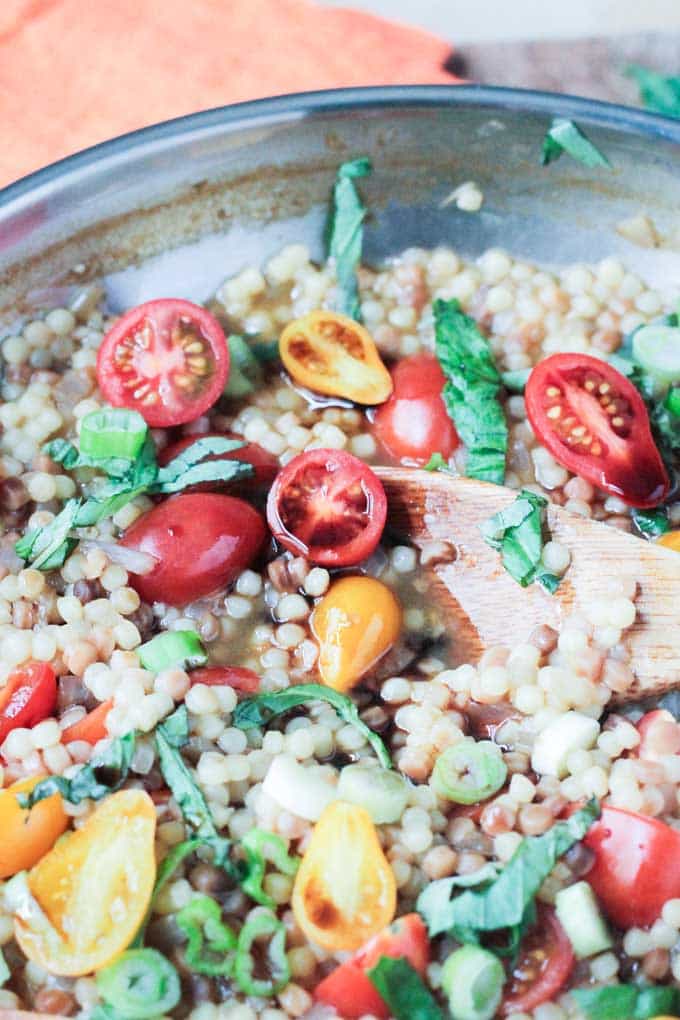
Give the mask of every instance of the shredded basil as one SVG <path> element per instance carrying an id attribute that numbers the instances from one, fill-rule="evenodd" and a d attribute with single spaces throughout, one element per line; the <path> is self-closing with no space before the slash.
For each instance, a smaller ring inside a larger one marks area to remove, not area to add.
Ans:
<path id="1" fill-rule="evenodd" d="M 431 471 L 429 472 L 439 471 L 452 474 L 453 473 L 448 463 L 440 452 L 434 452 L 431 456 L 428 462 L 424 466 L 424 470 Z"/>
<path id="2" fill-rule="evenodd" d="M 95 754 L 89 763 L 83 766 L 70 778 L 56 775 L 50 776 L 38 782 L 28 794 L 16 794 L 21 807 L 29 809 L 40 801 L 57 793 L 70 803 L 77 804 L 86 799 L 99 800 L 120 788 L 127 778 L 135 749 L 136 741 L 135 733 L 131 732 L 121 737 L 114 738 L 104 750 Z"/>
<path id="3" fill-rule="evenodd" d="M 524 588 L 535 581 L 551 594 L 555 592 L 561 579 L 545 569 L 542 560 L 544 523 L 542 519 L 549 500 L 528 490 L 522 490 L 512 504 L 489 519 L 479 527 L 487 544 L 500 552 L 503 566 L 514 579 Z"/>
<path id="4" fill-rule="evenodd" d="M 396 958 L 382 956 L 374 966 L 367 971 L 367 975 L 381 997 L 387 1005 L 394 1020 L 443 1020 L 443 1015 L 433 996 L 418 973 L 404 957 Z"/>
<path id="5" fill-rule="evenodd" d="M 672 117 L 680 117 L 680 77 L 674 76 L 667 76 L 643 66 L 634 64 L 627 67 L 625 73 L 636 81 L 642 103 L 648 109 L 661 114 Z"/>
<path id="6" fill-rule="evenodd" d="M 337 284 L 337 310 L 361 322 L 359 297 L 356 272 L 361 260 L 363 237 L 363 222 L 366 211 L 355 185 L 355 180 L 369 175 L 373 171 L 369 158 L 363 157 L 340 165 L 337 172 L 333 193 L 333 200 L 326 233 L 327 257 L 334 259 Z"/>
<path id="7" fill-rule="evenodd" d="M 179 806 L 183 816 L 192 829 L 200 836 L 219 838 L 208 805 L 202 792 L 194 780 L 180 752 L 180 748 L 185 744 L 188 738 L 188 718 L 186 706 L 182 705 L 156 728 L 155 739 L 160 769 L 167 784 Z"/>
<path id="8" fill-rule="evenodd" d="M 239 399 L 251 394 L 262 384 L 263 372 L 261 363 L 245 336 L 234 334 L 228 337 L 228 344 L 230 356 L 229 374 L 227 384 L 224 390 L 224 396 L 233 399 Z"/>
<path id="9" fill-rule="evenodd" d="M 502 484 L 505 476 L 505 461 L 508 433 L 504 412 L 498 396 L 502 383 L 488 342 L 473 319 L 462 312 L 458 301 L 436 300 L 433 305 L 435 324 L 435 344 L 436 354 L 447 380 L 443 393 L 445 403 L 459 435 L 468 449 L 466 474 L 470 477 Z"/>
<path id="10" fill-rule="evenodd" d="M 657 508 L 649 510 L 644 510 L 634 507 L 631 511 L 631 517 L 633 522 L 640 533 L 650 538 L 655 538 L 667 532 L 670 528 L 668 513 L 664 508 Z"/>
<path id="11" fill-rule="evenodd" d="M 509 930 L 511 951 L 515 949 L 523 932 L 534 917 L 534 901 L 537 892 L 560 858 L 575 843 L 583 838 L 601 812 L 596 800 L 591 801 L 565 821 L 557 822 L 542 836 L 524 837 L 514 854 L 497 877 L 474 889 L 468 889 L 452 898 L 452 891 L 460 884 L 455 877 L 437 880 L 427 886 L 418 899 L 417 908 L 426 921 L 431 937 L 447 932 L 463 943 L 479 944 L 482 934 Z M 490 945 L 493 951 L 501 953 L 496 945 Z"/>
<path id="12" fill-rule="evenodd" d="M 328 687 L 317 684 L 300 684 L 281 691 L 257 695 L 239 702 L 232 715 L 232 725 L 245 730 L 258 726 L 265 726 L 275 717 L 309 701 L 324 701 L 331 705 L 342 719 L 360 731 L 375 751 L 380 762 L 384 768 L 391 768 L 391 760 L 388 750 L 379 736 L 375 733 L 361 720 L 357 707 L 350 698 Z"/>
<path id="13" fill-rule="evenodd" d="M 562 118 L 554 118 L 544 138 L 541 161 L 544 166 L 556 160 L 565 152 L 577 161 L 588 167 L 604 167 L 611 168 L 610 162 L 572 121 Z"/>
<path id="14" fill-rule="evenodd" d="M 591 1020 L 644 1020 L 662 1015 L 671 1016 L 680 1016 L 680 994 L 676 988 L 669 986 L 641 986 L 633 984 L 620 984 L 594 988 L 578 988 L 570 992 L 582 1013 Z"/>

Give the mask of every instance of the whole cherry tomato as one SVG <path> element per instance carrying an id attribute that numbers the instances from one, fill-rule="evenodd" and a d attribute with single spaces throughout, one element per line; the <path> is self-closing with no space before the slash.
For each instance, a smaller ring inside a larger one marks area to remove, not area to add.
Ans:
<path id="1" fill-rule="evenodd" d="M 237 485 L 239 490 L 249 490 L 253 488 L 270 487 L 280 467 L 278 459 L 256 443 L 246 443 L 243 447 L 224 454 L 208 456 L 205 461 L 222 460 L 236 460 L 252 464 L 254 471 L 254 477 L 239 479 L 237 483 L 221 482 L 202 482 L 190 487 L 183 491 L 190 492 L 233 490 Z M 229 433 L 219 433 L 211 432 L 187 436 L 166 447 L 159 453 L 158 462 L 160 466 L 164 466 L 197 440 L 205 438 L 226 438 L 240 440 L 242 437 Z"/>

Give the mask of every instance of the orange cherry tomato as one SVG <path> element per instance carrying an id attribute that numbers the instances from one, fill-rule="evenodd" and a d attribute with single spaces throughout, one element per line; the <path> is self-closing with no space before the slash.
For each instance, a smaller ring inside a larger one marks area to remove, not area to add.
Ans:
<path id="1" fill-rule="evenodd" d="M 0 792 L 0 831 L 2 835 L 0 842 L 0 879 L 5 879 L 25 869 L 33 867 L 52 847 L 58 838 L 67 828 L 69 819 L 64 809 L 61 795 L 55 794 L 38 802 L 30 811 L 20 807 L 17 795 L 30 792 L 41 778 L 37 776 L 17 782 Z"/>
<path id="2" fill-rule="evenodd" d="M 680 552 L 680 529 L 676 529 L 667 532 L 659 537 L 657 541 L 659 544 L 676 552 Z"/>
<path id="3" fill-rule="evenodd" d="M 317 822 L 296 877 L 292 897 L 292 907 L 298 925 L 310 940 L 333 952 L 356 949 L 392 921 L 396 906 L 396 884 L 392 869 L 381 848 L 375 827 L 368 813 L 363 808 L 337 800 L 326 808 Z"/>
<path id="4" fill-rule="evenodd" d="M 75 976 L 91 973 L 106 965 L 129 945 L 146 915 L 156 875 L 154 844 L 156 813 L 152 799 L 144 791 L 132 789 L 118 792 L 106 798 L 81 827 L 59 841 L 28 874 L 25 886 L 19 887 L 13 897 L 16 938 L 25 956 L 56 975 Z"/>
<path id="5" fill-rule="evenodd" d="M 317 393 L 342 397 L 363 405 L 374 405 L 384 402 L 392 391 L 392 380 L 381 359 L 374 341 L 367 330 L 351 318 L 331 311 L 315 311 L 292 322 L 284 330 L 279 343 L 281 360 L 294 381 Z"/>
<path id="6" fill-rule="evenodd" d="M 333 689 L 344 692 L 352 688 L 394 644 L 400 632 L 402 616 L 400 604 L 391 589 L 378 580 L 365 576 L 344 577 L 332 584 L 329 590 L 316 607 L 311 619 L 312 630 L 319 644 L 319 669 L 322 681 Z"/>
<path id="7" fill-rule="evenodd" d="M 62 731 L 62 744 L 78 741 L 83 741 L 94 745 L 109 736 L 105 723 L 109 712 L 113 705 L 113 699 L 109 699 L 99 705 L 78 721 Z"/>

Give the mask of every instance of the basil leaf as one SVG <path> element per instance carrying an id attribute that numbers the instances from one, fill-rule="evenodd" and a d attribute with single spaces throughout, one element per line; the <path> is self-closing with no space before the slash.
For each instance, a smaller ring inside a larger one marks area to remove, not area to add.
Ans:
<path id="1" fill-rule="evenodd" d="M 78 498 L 67 501 L 60 513 L 47 526 L 32 531 L 23 536 L 15 545 L 17 555 L 37 569 L 48 570 L 61 565 L 77 543 L 69 537 L 81 507 L 81 502 Z"/>
<path id="2" fill-rule="evenodd" d="M 502 565 L 521 586 L 525 587 L 536 581 L 552 595 L 560 584 L 560 578 L 546 570 L 541 559 L 543 548 L 543 516 L 549 500 L 528 490 L 522 490 L 512 504 L 483 523 L 479 528 L 487 544 L 501 552 Z"/>
<path id="3" fill-rule="evenodd" d="M 387 1005 L 394 1020 L 443 1020 L 443 1015 L 433 996 L 418 973 L 404 957 L 396 958 L 382 956 L 374 966 L 367 971 L 367 975 L 381 997 Z"/>
<path id="4" fill-rule="evenodd" d="M 570 993 L 581 1011 L 591 1020 L 643 1020 L 663 1014 L 674 1016 L 679 1015 L 680 1003 L 680 996 L 676 988 L 668 986 L 653 986 L 643 987 L 632 984 L 620 984 L 594 988 L 574 988 Z"/>
<path id="5" fill-rule="evenodd" d="M 209 436 L 198 439 L 187 447 L 166 465 L 159 469 L 153 484 L 163 484 L 177 480 L 184 473 L 190 468 L 198 464 L 209 456 L 218 456 L 232 452 L 245 446 L 244 440 L 218 436 Z"/>
<path id="6" fill-rule="evenodd" d="M 543 143 L 541 163 L 545 166 L 556 160 L 565 152 L 577 161 L 588 167 L 604 167 L 611 168 L 610 162 L 572 121 L 562 118 L 554 118 L 545 136 Z"/>
<path id="7" fill-rule="evenodd" d="M 197 464 L 187 470 L 174 481 L 162 482 L 150 486 L 148 492 L 168 494 L 181 491 L 192 485 L 205 482 L 230 482 L 234 480 L 254 476 L 254 467 L 249 463 L 226 459 L 222 460 L 207 461 Z"/>
<path id="8" fill-rule="evenodd" d="M 535 897 L 542 883 L 552 871 L 560 857 L 575 843 L 583 838 L 600 814 L 600 807 L 594 799 L 565 821 L 558 822 L 541 836 L 525 837 L 497 878 L 481 889 L 469 889 L 453 898 L 450 894 L 456 883 L 449 879 L 442 879 L 430 883 L 421 894 L 416 907 L 426 921 L 431 937 L 448 931 L 461 942 L 477 942 L 482 933 L 527 926 Z"/>
<path id="9" fill-rule="evenodd" d="M 459 435 L 468 449 L 466 474 L 470 477 L 501 484 L 505 476 L 505 460 L 508 434 L 504 412 L 498 397 L 501 381 L 488 341 L 481 333 L 474 319 L 464 314 L 456 300 L 449 301 L 437 300 L 433 306 L 435 322 L 435 344 L 436 354 L 447 380 L 443 393 L 445 403 Z"/>
<path id="10" fill-rule="evenodd" d="M 354 183 L 355 179 L 367 176 L 373 171 L 369 158 L 364 157 L 343 164 L 338 168 L 333 193 L 333 199 L 326 239 L 327 257 L 334 259 L 337 284 L 337 310 L 361 322 L 360 307 L 356 272 L 361 260 L 363 237 L 363 222 L 366 211 Z"/>
<path id="11" fill-rule="evenodd" d="M 426 465 L 425 464 L 423 469 L 431 472 L 438 471 L 453 474 L 448 463 L 444 458 L 440 452 L 434 452 L 431 456 Z"/>
<path id="12" fill-rule="evenodd" d="M 273 718 L 309 701 L 324 701 L 331 705 L 342 719 L 360 731 L 375 751 L 380 762 L 384 768 L 391 768 L 391 760 L 388 750 L 379 736 L 375 733 L 361 720 L 357 707 L 350 698 L 326 686 L 317 684 L 300 684 L 281 691 L 253 696 L 238 703 L 232 715 L 232 725 L 245 730 L 258 726 L 266 726 Z"/>
<path id="13" fill-rule="evenodd" d="M 96 458 L 83 454 L 72 444 L 68 441 L 60 438 L 49 442 L 43 447 L 43 451 L 56 463 L 60 464 L 68 470 L 72 470 L 83 467 L 98 469 L 110 477 L 124 477 L 131 469 L 133 461 L 127 458 L 119 457 Z"/>
<path id="14" fill-rule="evenodd" d="M 136 744 L 136 737 L 134 731 L 123 736 L 113 739 L 103 751 L 95 754 L 89 763 L 82 766 L 70 779 L 63 776 L 50 776 L 38 782 L 28 794 L 18 794 L 17 798 L 22 808 L 29 809 L 40 801 L 58 792 L 69 803 L 78 804 L 85 799 L 99 800 L 120 788 L 127 778 Z"/>
<path id="15" fill-rule="evenodd" d="M 680 77 L 663 75 L 651 69 L 638 65 L 633 64 L 628 66 L 625 70 L 626 75 L 634 79 L 638 86 L 641 101 L 646 108 L 655 112 L 672 117 L 680 117 Z"/>
<path id="16" fill-rule="evenodd" d="M 263 371 L 259 360 L 245 337 L 234 334 L 227 338 L 230 356 L 229 373 L 227 383 L 223 392 L 225 397 L 229 398 L 238 399 L 251 394 L 262 384 L 263 376 Z"/>
<path id="17" fill-rule="evenodd" d="M 257 359 L 263 365 L 274 361 L 279 360 L 279 340 L 256 340 L 250 344 L 250 349 Z"/>
<path id="18" fill-rule="evenodd" d="M 208 805 L 202 792 L 194 780 L 179 750 L 188 737 L 187 707 L 183 706 L 157 727 L 155 737 L 160 770 L 186 821 L 199 836 L 219 838 Z"/>
<path id="19" fill-rule="evenodd" d="M 631 509 L 631 517 L 633 522 L 637 528 L 642 534 L 651 538 L 655 538 L 667 532 L 670 528 L 667 510 L 661 508 L 657 508 L 649 510 L 644 510 L 637 508 Z"/>

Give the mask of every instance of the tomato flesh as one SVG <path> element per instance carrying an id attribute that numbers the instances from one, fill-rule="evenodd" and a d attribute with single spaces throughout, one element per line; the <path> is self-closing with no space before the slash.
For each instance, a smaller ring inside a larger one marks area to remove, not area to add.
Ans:
<path id="1" fill-rule="evenodd" d="M 254 475 L 250 478 L 240 478 L 236 484 L 240 490 L 267 487 L 272 483 L 280 466 L 277 458 L 256 443 L 245 443 L 241 448 L 222 454 L 211 455 L 205 458 L 206 461 L 225 460 L 236 460 L 249 463 L 254 467 Z M 241 437 L 231 433 L 208 432 L 187 436 L 165 447 L 158 455 L 159 466 L 164 466 L 199 439 L 208 438 L 225 438 L 243 441 Z M 218 482 L 199 483 L 183 491 L 188 492 L 221 491 L 235 488 L 235 482 Z"/>
<path id="2" fill-rule="evenodd" d="M 134 522 L 121 539 L 121 545 L 150 554 L 158 562 L 148 574 L 131 576 L 130 582 L 143 600 L 179 606 L 226 588 L 255 558 L 264 544 L 266 531 L 262 518 L 250 505 L 242 500 L 222 494 L 202 493 L 176 495 L 159 504 Z"/>
<path id="3" fill-rule="evenodd" d="M 19 727 L 32 727 L 51 715 L 55 711 L 57 700 L 57 686 L 55 673 L 51 666 L 42 662 L 32 662 L 11 673 L 6 684 L 0 691 L 0 745 L 12 730 Z"/>
<path id="4" fill-rule="evenodd" d="M 643 399 L 633 384 L 609 364 L 588 355 L 571 353 L 554 355 L 543 360 L 533 369 L 526 386 L 525 397 L 528 418 L 540 441 L 564 467 L 635 507 L 652 507 L 665 499 L 670 487 L 669 478 L 653 439 L 648 415 Z"/>
<path id="5" fill-rule="evenodd" d="M 260 677 L 253 671 L 244 667 L 224 666 L 204 666 L 191 671 L 190 678 L 192 685 L 199 684 L 211 686 L 229 686 L 239 692 L 249 695 L 257 693 L 260 686 Z"/>
<path id="6" fill-rule="evenodd" d="M 645 714 L 637 723 L 637 728 L 640 735 L 640 742 L 636 750 L 638 757 L 647 760 L 657 761 L 666 756 L 680 753 L 680 725 L 669 711 L 662 709 L 656 709 Z"/>
<path id="7" fill-rule="evenodd" d="M 386 521 L 387 502 L 384 490 L 378 478 L 366 464 L 344 451 L 330 450 L 312 450 L 295 457 L 280 471 L 270 491 L 267 504 L 267 519 L 273 535 L 285 548 L 318 564 L 334 567 L 354 565 L 368 557 L 377 546 Z"/>
<path id="8" fill-rule="evenodd" d="M 194 420 L 215 403 L 223 391 L 228 377 L 229 353 L 225 335 L 217 319 L 204 309 L 188 301 L 177 299 L 160 299 L 142 304 L 123 315 L 106 335 L 100 348 L 97 361 L 97 377 L 99 386 L 107 400 L 114 406 L 137 410 L 152 427 L 169 427 Z"/>
<path id="9" fill-rule="evenodd" d="M 537 921 L 524 938 L 521 945 L 519 958 L 507 983 L 500 1013 L 505 1016 L 515 1013 L 528 1013 L 543 1003 L 555 998 L 568 980 L 575 962 L 573 951 L 567 935 L 550 907 L 540 905 Z"/>
<path id="10" fill-rule="evenodd" d="M 106 726 L 106 718 L 113 705 L 113 699 L 109 699 L 99 705 L 80 720 L 62 731 L 62 743 L 66 744 L 71 742 L 82 741 L 94 745 L 109 736 Z"/>
<path id="11" fill-rule="evenodd" d="M 424 353 L 402 359 L 392 371 L 393 394 L 375 413 L 373 420 L 373 430 L 382 447 L 392 459 L 410 465 L 425 465 L 435 452 L 448 459 L 459 445 L 459 439 L 441 394 L 446 380 L 435 355 Z"/>
<path id="12" fill-rule="evenodd" d="M 680 832 L 656 819 L 618 808 L 604 806 L 599 820 L 590 829 L 584 841 L 595 854 L 595 862 L 586 877 L 610 919 L 621 928 L 650 925 L 658 918 L 666 901 L 680 896 L 680 870 L 676 863 L 680 858 Z"/>

